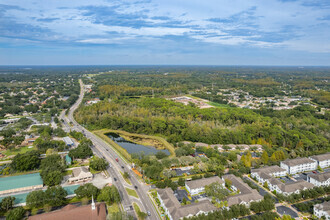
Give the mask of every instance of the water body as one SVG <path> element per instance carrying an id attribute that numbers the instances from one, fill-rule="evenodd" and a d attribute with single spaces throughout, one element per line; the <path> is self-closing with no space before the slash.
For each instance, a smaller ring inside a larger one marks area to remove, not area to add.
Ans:
<path id="1" fill-rule="evenodd" d="M 126 149 L 129 154 L 144 152 L 144 154 L 148 155 L 149 154 L 155 154 L 159 151 L 163 151 L 164 152 L 168 155 L 170 155 L 170 153 L 167 149 L 161 150 L 155 148 L 151 146 L 146 146 L 134 143 L 130 141 L 129 141 L 115 133 L 107 133 L 107 136 L 110 138 L 119 145 L 125 149 Z"/>
<path id="2" fill-rule="evenodd" d="M 19 204 L 24 203 L 26 202 L 26 198 L 29 193 L 29 192 L 27 193 L 22 193 L 12 194 L 11 196 L 15 197 L 14 205 Z M 62 187 L 66 190 L 68 194 L 68 196 L 70 196 L 74 194 L 75 194 L 74 191 L 75 190 L 81 185 L 70 185 L 72 186 L 68 186 Z M 0 202 L 3 201 L 1 200 L 7 196 L 3 196 L 1 197 L 0 198 Z M 43 191 L 45 191 L 44 189 Z"/>

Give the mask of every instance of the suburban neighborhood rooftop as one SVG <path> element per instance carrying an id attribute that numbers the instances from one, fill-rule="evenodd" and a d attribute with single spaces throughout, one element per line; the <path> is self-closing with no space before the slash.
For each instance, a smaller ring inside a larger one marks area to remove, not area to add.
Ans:
<path id="1" fill-rule="evenodd" d="M 295 166 L 303 164 L 312 163 L 314 163 L 314 161 L 308 158 L 298 158 L 294 159 L 288 159 L 284 161 L 280 162 L 283 163 L 289 166 Z"/>

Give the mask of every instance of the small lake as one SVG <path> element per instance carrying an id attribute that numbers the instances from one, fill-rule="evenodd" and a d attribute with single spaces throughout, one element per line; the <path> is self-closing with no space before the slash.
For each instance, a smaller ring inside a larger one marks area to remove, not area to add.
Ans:
<path id="1" fill-rule="evenodd" d="M 167 149 L 161 150 L 155 148 L 151 146 L 146 146 L 134 143 L 130 141 L 129 141 L 115 133 L 107 133 L 106 135 L 119 145 L 125 149 L 126 149 L 129 154 L 144 152 L 146 155 L 151 154 L 155 154 L 159 151 L 163 151 L 164 152 L 168 155 L 170 155 L 170 153 Z"/>

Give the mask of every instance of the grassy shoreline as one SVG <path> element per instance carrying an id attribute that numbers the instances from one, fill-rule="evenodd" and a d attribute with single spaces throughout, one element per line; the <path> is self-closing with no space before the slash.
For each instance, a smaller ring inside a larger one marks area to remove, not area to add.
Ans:
<path id="1" fill-rule="evenodd" d="M 131 160 L 131 156 L 127 151 L 127 150 L 123 148 L 106 135 L 108 133 L 114 133 L 118 134 L 128 140 L 138 144 L 145 145 L 150 145 L 158 142 L 157 147 L 156 145 L 157 149 L 166 149 L 170 152 L 171 156 L 175 155 L 175 152 L 174 147 L 161 137 L 155 136 L 145 135 L 139 134 L 135 134 L 119 130 L 103 129 L 101 130 L 93 131 L 94 135 L 95 134 L 101 138 L 115 148 L 115 150 L 119 152 L 125 159 L 129 161 Z M 162 145 L 164 147 L 159 147 Z"/>

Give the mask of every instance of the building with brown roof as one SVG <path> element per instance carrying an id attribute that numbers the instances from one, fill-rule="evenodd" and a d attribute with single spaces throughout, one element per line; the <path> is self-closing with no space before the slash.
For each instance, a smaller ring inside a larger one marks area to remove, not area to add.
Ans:
<path id="1" fill-rule="evenodd" d="M 78 167 L 73 170 L 72 175 L 68 180 L 69 183 L 73 183 L 82 182 L 91 181 L 93 178 L 93 174 L 91 172 L 90 173 L 86 167 Z"/>
<path id="2" fill-rule="evenodd" d="M 27 219 L 32 220 L 105 220 L 107 216 L 107 211 L 105 203 L 100 203 L 96 204 L 95 205 L 94 200 L 91 205 L 87 205 L 78 207 L 78 206 L 70 204 L 59 210 L 54 211 L 52 212 L 31 216 Z"/>

